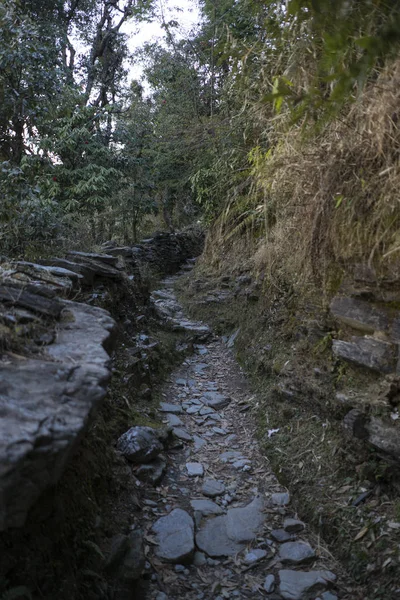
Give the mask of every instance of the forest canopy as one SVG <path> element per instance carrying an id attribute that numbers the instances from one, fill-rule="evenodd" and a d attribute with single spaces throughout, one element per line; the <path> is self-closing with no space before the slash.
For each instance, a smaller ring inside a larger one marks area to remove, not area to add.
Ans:
<path id="1" fill-rule="evenodd" d="M 368 85 L 377 81 L 388 64 L 397 58 L 400 35 L 400 8 L 396 2 L 344 0 L 291 0 L 286 2 L 246 0 L 201 0 L 201 22 L 189 36 L 178 35 L 178 22 L 165 20 L 152 0 L 4 0 L 0 7 L 0 250 L 4 253 L 28 254 L 43 244 L 98 242 L 113 236 L 123 242 L 138 238 L 148 217 L 170 230 L 200 219 L 209 224 L 224 213 L 230 223 L 229 236 L 252 224 L 263 229 L 277 218 L 275 199 L 271 200 L 271 159 L 280 152 L 289 130 L 294 139 L 320 135 L 334 123 L 343 122 Z M 126 22 L 139 23 L 161 17 L 166 39 L 161 43 L 148 43 L 132 57 L 122 28 Z M 145 81 L 130 81 L 129 65 L 138 61 L 143 65 Z"/>

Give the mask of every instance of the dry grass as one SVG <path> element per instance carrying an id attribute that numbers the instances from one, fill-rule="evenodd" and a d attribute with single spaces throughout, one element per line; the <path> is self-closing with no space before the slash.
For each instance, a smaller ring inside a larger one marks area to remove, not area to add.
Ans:
<path id="1" fill-rule="evenodd" d="M 249 218 L 247 233 L 264 225 L 264 238 L 258 241 L 258 248 L 254 255 L 255 266 L 277 280 L 285 276 L 297 287 L 313 281 L 327 289 L 332 276 L 347 270 L 357 263 L 366 263 L 374 266 L 381 275 L 398 269 L 400 262 L 400 128 L 400 59 L 384 68 L 356 102 L 348 106 L 347 113 L 330 123 L 318 134 L 307 133 L 304 126 L 296 125 L 285 130 L 285 119 L 282 115 L 276 120 L 274 137 L 277 141 L 273 149 L 256 161 L 253 173 L 258 187 L 257 192 L 248 200 L 253 212 L 247 207 L 241 219 Z M 242 220 L 236 215 L 226 213 L 216 225 L 208 250 L 214 254 Z M 262 197 L 264 220 L 258 218 L 256 209 Z"/>

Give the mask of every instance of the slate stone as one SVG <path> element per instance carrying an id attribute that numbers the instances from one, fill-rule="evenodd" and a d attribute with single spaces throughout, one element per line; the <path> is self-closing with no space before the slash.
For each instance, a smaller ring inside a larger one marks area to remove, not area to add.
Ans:
<path id="1" fill-rule="evenodd" d="M 284 506 L 288 505 L 290 501 L 290 497 L 288 493 L 284 492 L 285 493 L 276 493 L 272 494 L 271 499 L 272 503 L 275 505 L 280 506 Z"/>
<path id="2" fill-rule="evenodd" d="M 174 429 L 173 427 L 173 435 L 180 440 L 189 442 L 193 440 L 192 436 L 184 429 L 175 427 Z"/>
<path id="3" fill-rule="evenodd" d="M 150 463 L 141 465 L 135 472 L 136 477 L 140 480 L 150 483 L 152 485 L 157 485 L 162 479 L 165 473 L 166 469 L 166 462 L 160 457 L 158 457 Z"/>
<path id="4" fill-rule="evenodd" d="M 232 463 L 232 467 L 237 470 L 242 469 L 246 466 L 248 466 L 250 465 L 250 461 L 247 459 L 242 459 Z"/>
<path id="5" fill-rule="evenodd" d="M 207 559 L 204 553 L 200 552 L 195 552 L 194 558 L 193 560 L 193 564 L 198 567 L 203 566 L 207 563 Z"/>
<path id="6" fill-rule="evenodd" d="M 190 515 L 182 509 L 176 508 L 169 515 L 160 518 L 153 526 L 153 530 L 156 534 L 158 545 L 155 551 L 156 555 L 163 561 L 176 564 L 180 563 L 185 564 L 191 561 L 195 550 L 194 541 L 194 522 Z"/>
<path id="7" fill-rule="evenodd" d="M 162 403 L 161 401 L 159 410 L 162 412 L 177 414 L 182 414 L 183 410 L 181 406 L 174 404 L 163 402 Z"/>
<path id="8" fill-rule="evenodd" d="M 390 373 L 396 371 L 397 355 L 397 345 L 385 341 L 370 337 L 360 337 L 352 336 L 351 341 L 333 340 L 332 345 L 333 353 L 338 357 L 360 366 L 382 373 Z"/>
<path id="9" fill-rule="evenodd" d="M 227 434 L 228 433 L 227 430 L 219 427 L 212 427 L 212 431 L 217 434 L 223 436 Z"/>
<path id="10" fill-rule="evenodd" d="M 230 403 L 231 399 L 228 397 L 221 394 L 217 392 L 211 391 L 207 391 L 209 392 L 204 392 L 203 397 L 203 402 L 208 406 L 219 409 L 226 407 Z"/>
<path id="11" fill-rule="evenodd" d="M 305 529 L 305 525 L 302 521 L 292 518 L 286 518 L 284 521 L 283 527 L 286 532 L 291 533 L 296 533 L 304 530 Z"/>
<path id="12" fill-rule="evenodd" d="M 210 497 L 216 497 L 225 494 L 225 485 L 221 482 L 216 480 L 210 479 L 205 479 L 202 486 L 201 491 L 203 495 Z"/>
<path id="13" fill-rule="evenodd" d="M 273 592 L 275 588 L 275 577 L 273 574 L 269 574 L 265 579 L 264 584 L 264 590 L 269 594 Z"/>
<path id="14" fill-rule="evenodd" d="M 389 320 L 385 311 L 368 302 L 359 299 L 347 297 L 335 297 L 332 301 L 330 307 L 333 316 L 345 324 L 351 327 L 368 333 L 372 333 L 376 331 L 387 331 L 389 327 Z"/>
<path id="15" fill-rule="evenodd" d="M 321 599 L 324 600 L 338 600 L 338 596 L 328 591 L 326 592 L 325 592 L 321 595 Z"/>
<path id="16" fill-rule="evenodd" d="M 254 549 L 250 551 L 245 555 L 243 560 L 244 564 L 249 565 L 255 564 L 267 556 L 267 552 L 265 550 L 261 549 Z"/>
<path id="17" fill-rule="evenodd" d="M 189 414 L 195 414 L 199 413 L 200 409 L 200 407 L 198 406 L 189 405 L 187 409 L 186 408 L 186 413 Z"/>
<path id="18" fill-rule="evenodd" d="M 271 534 L 270 534 L 274 541 L 281 543 L 289 541 L 292 539 L 292 535 L 283 529 L 279 529 L 271 531 Z"/>
<path id="19" fill-rule="evenodd" d="M 181 419 L 176 415 L 171 413 L 167 413 L 166 417 L 168 422 L 168 425 L 171 427 L 178 427 L 182 425 L 183 425 L 183 423 Z"/>
<path id="20" fill-rule="evenodd" d="M 195 477 L 200 476 L 201 478 L 204 474 L 204 468 L 202 464 L 194 462 L 189 462 L 191 463 L 186 463 L 186 466 L 189 477 Z"/>
<path id="21" fill-rule="evenodd" d="M 202 416 L 204 416 L 215 413 L 214 409 L 210 407 L 207 406 L 200 409 L 200 413 L 198 413 Z"/>
<path id="22" fill-rule="evenodd" d="M 199 450 L 206 445 L 207 441 L 202 438 L 196 435 L 193 436 L 194 444 L 194 450 L 197 451 Z"/>
<path id="23" fill-rule="evenodd" d="M 317 592 L 325 589 L 336 580 L 336 576 L 332 572 L 323 570 L 310 571 L 306 572 L 290 570 L 279 570 L 279 577 L 280 580 L 279 591 L 284 600 L 301 600 L 306 592 Z"/>
<path id="24" fill-rule="evenodd" d="M 244 549 L 247 543 L 253 540 L 262 526 L 265 517 L 262 512 L 263 506 L 263 502 L 261 497 L 256 497 L 251 503 L 244 507 L 234 508 L 230 509 L 226 515 L 207 520 L 199 530 L 196 537 L 196 541 L 198 548 L 207 554 L 212 557 L 227 556 L 231 556 Z"/>
<path id="25" fill-rule="evenodd" d="M 200 499 L 194 499 L 196 500 L 191 500 L 190 504 L 194 510 L 200 512 L 204 516 L 211 516 L 220 515 L 224 513 L 224 511 L 219 505 L 214 502 L 210 500 Z"/>
<path id="26" fill-rule="evenodd" d="M 315 552 L 311 546 L 308 543 L 300 541 L 295 541 L 291 542 L 287 542 L 281 545 L 279 549 L 279 553 L 278 557 L 280 561 L 284 564 L 290 564 L 297 565 L 309 562 L 315 557 Z"/>
<path id="27" fill-rule="evenodd" d="M 131 428 L 118 439 L 116 447 L 124 456 L 129 461 L 138 464 L 151 462 L 163 449 L 163 446 L 158 438 L 155 430 L 149 427 L 136 426 Z"/>
<path id="28" fill-rule="evenodd" d="M 238 460 L 240 460 L 244 459 L 244 458 L 241 452 L 237 451 L 227 451 L 220 454 L 220 460 L 224 463 L 232 463 Z"/>

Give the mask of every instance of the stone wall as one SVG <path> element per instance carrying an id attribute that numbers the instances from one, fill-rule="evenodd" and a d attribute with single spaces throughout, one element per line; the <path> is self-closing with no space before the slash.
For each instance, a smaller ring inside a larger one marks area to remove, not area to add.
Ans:
<path id="1" fill-rule="evenodd" d="M 131 295 L 141 295 L 142 304 L 149 301 L 149 292 L 141 279 L 140 271 L 148 264 L 160 274 L 168 274 L 177 270 L 186 259 L 199 253 L 202 247 L 202 234 L 196 231 L 173 234 L 159 234 L 132 248 L 119 248 L 115 244 L 107 245 L 108 251 L 100 254 L 71 251 L 66 258 L 51 258 L 32 263 L 21 261 L 4 262 L 0 266 L 0 530 L 24 526 L 28 511 L 45 490 L 58 482 L 68 461 L 93 418 L 106 393 L 110 375 L 110 356 L 116 340 L 116 324 L 107 311 L 75 300 L 84 297 L 95 304 L 96 293 L 88 294 L 94 285 L 104 289 L 109 281 Z"/>

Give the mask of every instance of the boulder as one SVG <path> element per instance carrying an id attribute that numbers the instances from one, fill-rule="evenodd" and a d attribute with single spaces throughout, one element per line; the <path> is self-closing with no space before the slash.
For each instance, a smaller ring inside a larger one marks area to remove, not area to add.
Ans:
<path id="1" fill-rule="evenodd" d="M 184 510 L 177 508 L 168 515 L 157 520 L 153 527 L 157 539 L 158 545 L 156 549 L 156 555 L 162 560 L 166 562 L 178 564 L 183 564 L 191 561 L 193 557 L 195 549 L 194 540 L 194 523 L 192 517 Z"/>
<path id="2" fill-rule="evenodd" d="M 383 373 L 391 373 L 396 371 L 397 355 L 398 347 L 391 343 L 370 337 L 360 337 L 352 336 L 351 341 L 333 340 L 333 353 L 338 357 L 362 367 Z"/>
<path id="3" fill-rule="evenodd" d="M 117 450 L 121 452 L 128 461 L 138 464 L 144 464 L 149 463 L 163 451 L 163 446 L 158 438 L 156 430 L 149 427 L 140 426 L 136 426 L 131 428 L 120 437 L 117 442 Z"/>

